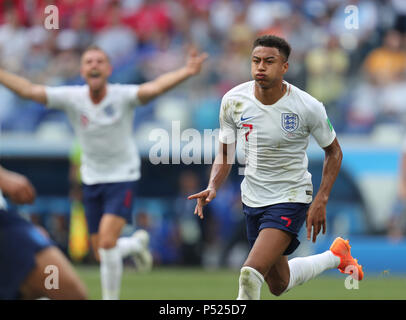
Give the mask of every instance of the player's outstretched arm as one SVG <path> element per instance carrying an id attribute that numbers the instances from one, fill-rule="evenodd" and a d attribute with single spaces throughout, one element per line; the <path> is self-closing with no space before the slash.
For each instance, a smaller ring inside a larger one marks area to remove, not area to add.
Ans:
<path id="1" fill-rule="evenodd" d="M 31 83 L 30 81 L 24 78 L 1 69 L 0 70 L 0 84 L 6 87 L 15 93 L 22 98 L 36 101 L 42 104 L 46 105 L 47 101 L 46 95 L 45 86 Z"/>
<path id="2" fill-rule="evenodd" d="M 207 53 L 200 53 L 194 48 L 189 50 L 186 65 L 174 71 L 166 73 L 153 80 L 140 85 L 138 92 L 138 99 L 144 104 L 164 93 L 191 77 L 198 74 L 201 70 L 204 61 L 207 59 L 208 55 Z"/>
<path id="3" fill-rule="evenodd" d="M 216 196 L 217 191 L 229 175 L 232 165 L 236 146 L 235 143 L 231 144 L 224 144 L 220 142 L 219 145 L 219 152 L 216 157 L 213 165 L 211 171 L 208 187 L 204 190 L 196 194 L 191 195 L 187 198 L 190 200 L 193 199 L 197 199 L 197 203 L 193 214 L 197 214 L 202 220 L 204 216 L 203 213 L 203 207 L 212 201 Z"/>
<path id="4" fill-rule="evenodd" d="M 0 188 L 4 194 L 8 196 L 14 203 L 19 204 L 29 204 L 34 202 L 36 194 L 33 186 L 25 176 L 19 174 L 5 169 L 0 166 Z"/>
<path id="5" fill-rule="evenodd" d="M 307 233 L 307 239 L 311 240 L 311 232 L 313 227 L 313 232 L 312 241 L 315 242 L 317 236 L 321 230 L 324 235 L 326 231 L 326 207 L 331 190 L 339 172 L 343 156 L 342 151 L 337 139 L 336 137 L 333 142 L 328 146 L 324 148 L 325 156 L 323 167 L 322 178 L 319 190 L 316 195 L 313 202 L 308 211 L 306 223 Z"/>

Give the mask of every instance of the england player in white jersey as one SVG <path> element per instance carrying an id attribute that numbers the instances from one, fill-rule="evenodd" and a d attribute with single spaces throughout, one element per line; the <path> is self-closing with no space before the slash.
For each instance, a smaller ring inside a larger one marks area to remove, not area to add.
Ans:
<path id="1" fill-rule="evenodd" d="M 0 69 L 0 83 L 24 98 L 31 99 L 50 107 L 66 111 L 82 149 L 82 160 L 81 171 L 83 182 L 83 200 L 93 249 L 100 264 L 103 299 L 119 299 L 122 271 L 122 260 L 125 256 L 133 255 L 138 265 L 145 269 L 151 268 L 152 258 L 148 250 L 149 235 L 144 231 L 139 229 L 132 237 L 119 237 L 123 228 L 130 218 L 133 198 L 136 182 L 140 177 L 140 160 L 132 136 L 132 124 L 134 108 L 139 105 L 144 104 L 200 72 L 203 62 L 207 57 L 207 53 L 199 53 L 194 49 L 190 50 L 185 65 L 177 70 L 161 75 L 155 80 L 138 85 L 129 85 L 109 84 L 108 79 L 112 71 L 112 67 L 106 53 L 98 47 L 92 46 L 83 53 L 81 60 L 81 74 L 87 84 L 83 86 L 51 87 L 34 84 L 25 79 Z"/>
<path id="2" fill-rule="evenodd" d="M 326 205 L 334 182 L 341 166 L 342 154 L 335 132 L 327 116 L 324 105 L 308 94 L 283 80 L 284 75 L 288 69 L 288 58 L 291 50 L 289 44 L 283 39 L 275 36 L 265 35 L 255 40 L 251 58 L 251 74 L 254 80 L 237 86 L 225 94 L 222 100 L 220 115 L 219 152 L 213 165 L 207 189 L 188 198 L 198 200 L 194 213 L 203 219 L 203 206 L 210 202 L 216 196 L 216 192 L 227 177 L 230 171 L 237 141 L 243 144 L 247 161 L 244 180 L 241 185 L 242 199 L 247 228 L 247 235 L 251 250 L 240 272 L 238 299 L 259 299 L 261 286 L 265 280 L 272 294 L 279 295 L 315 277 L 326 269 L 337 268 L 359 280 L 363 277 L 362 268 L 351 255 L 349 243 L 341 238 L 337 238 L 326 252 L 316 255 L 288 260 L 287 256 L 299 246 L 297 235 L 305 220 L 307 227 L 307 238 L 315 243 L 318 233 L 326 231 Z M 322 181 L 317 196 L 312 200 L 313 190 L 306 152 L 310 134 L 314 137 L 318 144 L 325 152 Z"/>

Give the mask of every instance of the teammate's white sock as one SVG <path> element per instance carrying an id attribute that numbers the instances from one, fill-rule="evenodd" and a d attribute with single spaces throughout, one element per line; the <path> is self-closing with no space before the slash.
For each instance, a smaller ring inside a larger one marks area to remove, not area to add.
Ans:
<path id="1" fill-rule="evenodd" d="M 262 285 L 264 281 L 262 274 L 253 268 L 246 266 L 241 268 L 239 280 L 239 291 L 238 295 L 237 300 L 260 300 L 260 293 Z"/>
<path id="2" fill-rule="evenodd" d="M 330 269 L 337 268 L 340 263 L 340 258 L 336 256 L 329 250 L 321 254 L 314 255 L 306 257 L 300 257 L 294 258 L 288 261 L 290 272 L 290 277 L 288 286 L 284 292 L 288 291 L 295 286 L 300 285 L 312 279 L 318 275 L 326 270 Z"/>
<path id="3" fill-rule="evenodd" d="M 123 267 L 122 257 L 119 249 L 117 246 L 110 249 L 99 249 L 100 261 L 101 280 L 102 290 L 102 296 L 103 300 L 118 300 L 120 295 L 121 282 Z"/>
<path id="4" fill-rule="evenodd" d="M 143 249 L 143 245 L 139 239 L 134 237 L 122 237 L 117 240 L 117 244 L 116 246 L 119 250 L 121 257 L 124 258 L 133 253 L 139 252 Z"/>

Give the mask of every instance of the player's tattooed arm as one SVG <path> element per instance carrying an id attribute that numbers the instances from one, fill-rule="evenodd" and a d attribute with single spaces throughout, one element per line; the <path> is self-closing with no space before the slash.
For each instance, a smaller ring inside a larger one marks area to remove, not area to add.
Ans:
<path id="1" fill-rule="evenodd" d="M 339 172 L 343 156 L 342 151 L 337 139 L 333 139 L 335 140 L 328 146 L 324 148 L 325 154 L 321 184 L 319 190 L 316 195 L 311 206 L 310 207 L 307 214 L 306 226 L 307 230 L 307 239 L 315 242 L 318 234 L 319 234 L 321 230 L 324 235 L 326 231 L 326 207 L 331 190 Z M 313 228 L 313 234 L 311 237 L 312 230 Z"/>

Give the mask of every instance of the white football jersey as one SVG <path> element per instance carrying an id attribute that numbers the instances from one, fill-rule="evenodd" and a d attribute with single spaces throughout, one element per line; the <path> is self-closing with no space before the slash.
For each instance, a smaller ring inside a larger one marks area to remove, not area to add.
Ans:
<path id="1" fill-rule="evenodd" d="M 245 176 L 241 186 L 242 200 L 245 205 L 252 207 L 258 207 L 287 202 L 310 203 L 312 199 L 313 187 L 311 179 L 311 175 L 308 171 L 308 160 L 306 152 L 310 133 L 322 148 L 329 146 L 337 136 L 328 118 L 323 104 L 305 92 L 285 81 L 287 88 L 285 95 L 273 105 L 264 105 L 255 97 L 254 92 L 255 81 L 250 81 L 237 86 L 225 94 L 222 100 L 220 114 L 220 128 L 219 139 L 221 143 L 228 144 L 234 142 L 236 137 L 244 150 L 247 163 L 245 171 Z"/>
<path id="2" fill-rule="evenodd" d="M 139 85 L 107 84 L 107 94 L 99 104 L 94 104 L 89 95 L 89 89 L 87 85 L 79 86 L 46 87 L 47 103 L 48 107 L 62 110 L 66 112 L 75 132 L 82 150 L 81 161 L 81 171 L 82 181 L 86 184 L 119 182 L 139 180 L 140 176 L 140 158 L 133 137 L 133 122 L 134 106 L 140 104 L 137 96 Z"/>

